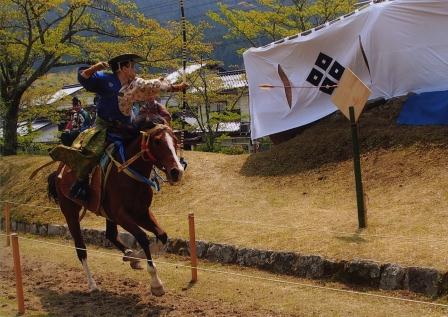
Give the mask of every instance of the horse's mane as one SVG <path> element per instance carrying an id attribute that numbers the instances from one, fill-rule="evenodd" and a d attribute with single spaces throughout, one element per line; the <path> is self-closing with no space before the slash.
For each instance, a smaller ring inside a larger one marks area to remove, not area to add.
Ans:
<path id="1" fill-rule="evenodd" d="M 166 125 L 167 123 L 165 119 L 161 116 L 157 114 L 153 114 L 149 115 L 145 114 L 146 115 L 138 115 L 136 119 L 134 120 L 134 124 L 136 128 L 143 131 L 146 130 L 153 128 L 156 124 L 162 124 Z"/>

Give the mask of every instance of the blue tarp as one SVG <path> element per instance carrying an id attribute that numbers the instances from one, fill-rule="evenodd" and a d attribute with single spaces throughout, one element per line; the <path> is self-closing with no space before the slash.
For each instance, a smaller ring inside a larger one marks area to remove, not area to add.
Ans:
<path id="1" fill-rule="evenodd" d="M 439 91 L 437 92 L 430 92 L 418 94 L 410 96 L 404 104 L 401 112 L 396 123 L 407 125 L 448 125 L 448 91 Z"/>

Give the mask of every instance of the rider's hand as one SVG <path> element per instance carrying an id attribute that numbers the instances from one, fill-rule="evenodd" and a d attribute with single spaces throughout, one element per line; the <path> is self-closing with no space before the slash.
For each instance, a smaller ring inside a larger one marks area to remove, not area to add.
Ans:
<path id="1" fill-rule="evenodd" d="M 93 64 L 93 69 L 94 67 L 95 71 L 99 71 L 109 68 L 109 64 L 106 62 L 99 62 L 94 65 Z"/>
<path id="2" fill-rule="evenodd" d="M 109 67 L 109 64 L 106 62 L 99 62 L 95 64 L 86 69 L 82 70 L 80 73 L 81 76 L 87 79 L 91 77 L 93 73 L 103 70 Z"/>
<path id="3" fill-rule="evenodd" d="M 186 83 L 182 83 L 180 84 L 176 84 L 172 85 L 172 91 L 176 92 L 183 91 L 185 88 L 185 90 L 190 86 Z"/>

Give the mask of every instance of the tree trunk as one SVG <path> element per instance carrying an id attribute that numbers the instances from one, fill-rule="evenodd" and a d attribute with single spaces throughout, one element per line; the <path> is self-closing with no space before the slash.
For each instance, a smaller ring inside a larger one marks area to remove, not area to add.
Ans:
<path id="1" fill-rule="evenodd" d="M 17 134 L 18 114 L 20 99 L 11 101 L 5 100 L 6 104 L 6 111 L 4 121 L 3 131 L 4 141 L 4 146 L 2 150 L 2 154 L 6 156 L 7 155 L 15 155 L 17 152 Z"/>

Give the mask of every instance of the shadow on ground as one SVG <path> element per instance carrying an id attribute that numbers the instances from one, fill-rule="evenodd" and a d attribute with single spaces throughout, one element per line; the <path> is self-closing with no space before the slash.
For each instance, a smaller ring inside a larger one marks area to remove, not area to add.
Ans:
<path id="1" fill-rule="evenodd" d="M 50 316 L 70 316 L 74 317 L 95 316 L 160 316 L 167 314 L 174 309 L 171 305 L 163 306 L 157 303 L 143 302 L 139 295 L 135 294 L 104 291 L 99 291 L 90 293 L 81 291 L 59 292 L 54 290 L 41 288 L 36 291 L 37 295 L 41 298 L 41 303 L 44 309 L 48 312 Z"/>

